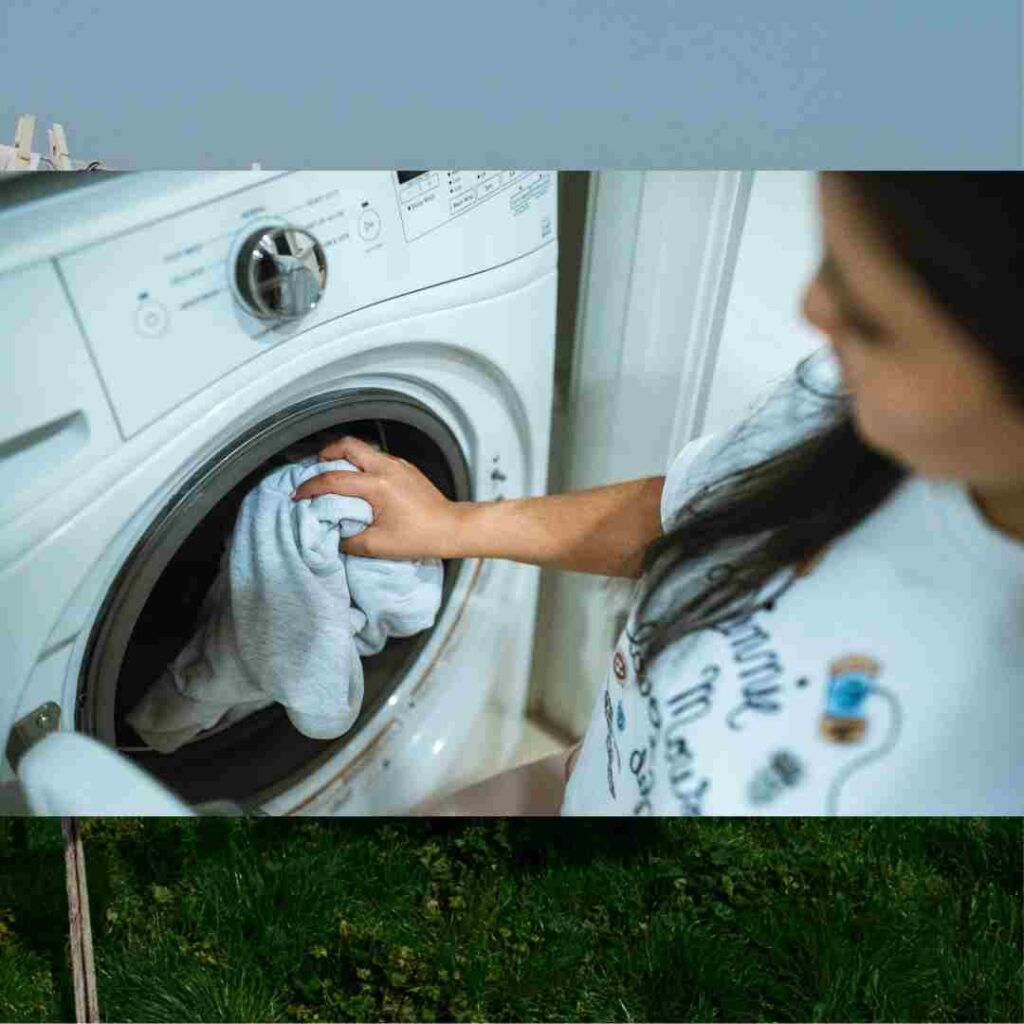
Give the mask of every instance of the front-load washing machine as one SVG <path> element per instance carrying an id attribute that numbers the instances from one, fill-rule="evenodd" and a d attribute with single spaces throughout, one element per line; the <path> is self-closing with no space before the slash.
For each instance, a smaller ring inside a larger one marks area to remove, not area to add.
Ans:
<path id="1" fill-rule="evenodd" d="M 4 782 L 16 787 L 12 750 L 53 729 L 85 733 L 120 753 L 196 809 L 221 804 L 272 815 L 401 813 L 444 787 L 503 767 L 518 742 L 524 715 L 538 584 L 537 569 L 508 562 L 465 560 L 446 564 L 442 607 L 432 631 L 390 643 L 364 662 L 365 694 L 358 720 L 339 740 L 313 740 L 297 732 L 277 704 L 206 734 L 167 756 L 146 748 L 124 716 L 188 640 L 244 494 L 273 467 L 315 452 L 329 439 L 352 433 L 414 463 L 453 500 L 492 500 L 544 493 L 552 393 L 557 258 L 556 176 L 549 171 L 441 171 L 142 173 L 106 176 L 37 174 L 0 188 L 0 723 L 8 740 Z"/>

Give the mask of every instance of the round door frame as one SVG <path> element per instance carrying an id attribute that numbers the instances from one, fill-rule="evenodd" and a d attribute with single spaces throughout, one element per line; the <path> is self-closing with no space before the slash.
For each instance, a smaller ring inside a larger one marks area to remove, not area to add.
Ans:
<path id="1" fill-rule="evenodd" d="M 74 726 L 113 745 L 116 740 L 116 693 L 120 667 L 138 618 L 163 571 L 202 519 L 243 479 L 272 457 L 319 431 L 361 420 L 386 420 L 418 429 L 439 448 L 452 475 L 455 500 L 472 500 L 472 483 L 466 456 L 455 436 L 439 415 L 415 397 L 382 387 L 365 388 L 338 388 L 303 399 L 266 417 L 223 446 L 190 475 L 162 507 L 125 558 L 107 591 L 92 625 L 78 673 Z M 289 787 L 296 779 L 295 771 L 287 778 L 266 784 L 244 804 L 257 806 Z M 305 764 L 300 771 L 305 774 L 335 755 L 338 742 L 347 742 L 355 733 L 325 745 L 324 753 Z M 461 562 L 446 574 L 439 625 L 462 567 Z"/>

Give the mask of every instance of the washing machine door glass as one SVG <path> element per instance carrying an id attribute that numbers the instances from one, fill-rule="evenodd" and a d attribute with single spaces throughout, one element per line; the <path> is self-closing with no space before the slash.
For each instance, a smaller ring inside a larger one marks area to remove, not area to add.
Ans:
<path id="1" fill-rule="evenodd" d="M 413 463 L 451 500 L 470 499 L 468 462 L 453 434 L 434 412 L 402 393 L 376 389 L 323 395 L 271 417 L 218 452 L 170 499 L 126 560 L 93 627 L 80 675 L 77 727 L 118 750 L 192 806 L 227 800 L 249 811 L 282 792 L 354 740 L 398 688 L 429 639 L 430 631 L 406 638 L 392 638 L 380 653 L 363 660 L 364 694 L 358 718 L 344 736 L 334 740 L 313 740 L 294 729 L 281 705 L 273 704 L 233 722 L 225 721 L 168 755 L 149 749 L 124 718 L 197 632 L 203 600 L 216 576 L 243 497 L 272 470 L 318 452 L 325 444 L 343 435 L 360 436 Z M 461 570 L 460 562 L 447 562 L 439 623 Z"/>

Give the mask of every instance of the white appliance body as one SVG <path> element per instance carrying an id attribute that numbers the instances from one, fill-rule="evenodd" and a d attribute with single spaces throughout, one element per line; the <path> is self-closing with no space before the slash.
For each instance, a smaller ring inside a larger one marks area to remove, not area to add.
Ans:
<path id="1" fill-rule="evenodd" d="M 255 458 L 341 416 L 348 402 L 382 401 L 433 427 L 459 455 L 471 498 L 482 500 L 544 493 L 552 391 L 557 255 L 555 174 L 548 172 L 420 172 L 409 179 L 384 171 L 130 175 L 0 212 L 0 661 L 0 722 L 5 732 L 49 701 L 60 707 L 60 728 L 114 736 L 110 694 L 105 709 L 89 691 L 91 678 L 102 680 L 109 621 L 137 605 L 193 524 L 181 509 L 210 503 Z M 262 790 L 252 808 L 271 814 L 400 813 L 458 779 L 502 767 L 519 739 L 526 699 L 538 580 L 536 569 L 504 562 L 462 562 L 454 572 L 438 623 L 378 706 L 345 736 Z M 232 291 L 233 259 L 240 239 L 266 223 L 302 226 L 320 240 L 329 265 L 323 299 L 306 317 L 274 328 L 246 314 Z"/>

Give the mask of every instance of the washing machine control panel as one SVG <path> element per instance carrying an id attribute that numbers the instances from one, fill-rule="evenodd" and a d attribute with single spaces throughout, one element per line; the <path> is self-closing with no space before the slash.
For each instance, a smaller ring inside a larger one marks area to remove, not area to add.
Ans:
<path id="1" fill-rule="evenodd" d="M 125 436 L 131 436 L 219 378 L 293 336 L 384 301 L 498 267 L 555 240 L 556 208 L 555 172 L 487 171 L 320 171 L 274 174 L 214 173 L 172 214 L 140 205 L 136 226 L 57 258 L 57 264 Z"/>

